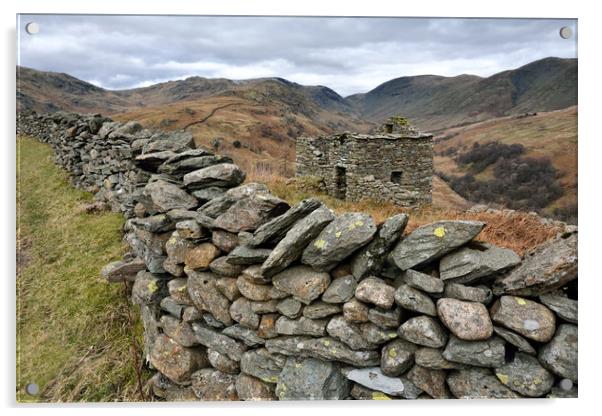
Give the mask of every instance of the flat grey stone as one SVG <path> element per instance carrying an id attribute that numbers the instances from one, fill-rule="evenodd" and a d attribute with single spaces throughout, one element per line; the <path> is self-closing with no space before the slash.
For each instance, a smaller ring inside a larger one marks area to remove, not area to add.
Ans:
<path id="1" fill-rule="evenodd" d="M 439 266 L 440 276 L 443 281 L 452 281 L 458 283 L 474 283 L 482 277 L 488 276 L 505 271 L 519 264 L 521 259 L 514 251 L 484 243 L 480 243 L 478 248 L 466 247 L 461 248 L 441 258 Z"/>
<path id="2" fill-rule="evenodd" d="M 416 289 L 406 284 L 402 284 L 395 292 L 395 302 L 404 309 L 432 316 L 437 316 L 437 309 L 434 302 L 432 301 L 430 297 Z"/>
<path id="3" fill-rule="evenodd" d="M 437 348 L 443 347 L 447 341 L 447 335 L 445 331 L 435 319 L 424 315 L 411 318 L 402 324 L 398 330 L 400 337 L 412 343 L 428 347 Z"/>
<path id="4" fill-rule="evenodd" d="M 451 361 L 474 366 L 487 367 L 499 367 L 505 364 L 505 350 L 504 341 L 500 338 L 494 337 L 484 341 L 467 341 L 461 340 L 454 336 L 451 336 L 449 341 L 442 354 L 445 359 Z"/>
<path id="5" fill-rule="evenodd" d="M 284 213 L 259 227 L 255 232 L 249 244 L 250 246 L 255 247 L 270 243 L 277 243 L 284 238 L 288 231 L 300 220 L 322 205 L 320 201 L 314 198 L 310 198 L 302 201 Z"/>
<path id="6" fill-rule="evenodd" d="M 321 206 L 300 220 L 288 231 L 283 239 L 279 241 L 268 257 L 262 265 L 262 274 L 269 277 L 285 269 L 295 261 L 301 258 L 303 251 L 312 240 L 331 222 L 335 219 L 333 212 L 325 206 Z"/>
<path id="7" fill-rule="evenodd" d="M 472 240 L 484 228 L 485 224 L 477 221 L 441 221 L 419 227 L 399 242 L 390 254 L 390 261 L 402 270 L 406 270 L 418 265 L 424 264 L 439 258 L 457 248 Z"/>
<path id="8" fill-rule="evenodd" d="M 347 374 L 347 378 L 350 380 L 360 384 L 370 389 L 378 391 L 394 396 L 400 396 L 403 394 L 405 387 L 403 381 L 398 377 L 391 377 L 384 375 L 379 367 L 373 367 L 371 368 L 353 369 Z"/>
<path id="9" fill-rule="evenodd" d="M 474 367 L 452 372 L 447 379 L 447 383 L 453 396 L 459 399 L 498 399 L 518 398 L 522 397 L 500 382 L 492 373 L 490 369 Z"/>
<path id="10" fill-rule="evenodd" d="M 443 292 L 445 284 L 441 279 L 431 276 L 427 274 L 409 269 L 403 273 L 402 278 L 404 282 L 408 285 L 414 288 L 422 291 L 428 293 L 435 294 L 439 294 Z"/>
<path id="11" fill-rule="evenodd" d="M 280 375 L 276 389 L 276 394 L 279 400 L 341 400 L 346 398 L 350 389 L 350 384 L 346 377 L 341 373 L 339 364 L 320 360 L 313 358 L 289 357 Z"/>
<path id="12" fill-rule="evenodd" d="M 321 271 L 328 271 L 335 267 L 338 263 L 348 257 L 358 249 L 367 244 L 373 237 L 377 230 L 373 220 L 369 215 L 361 213 L 347 213 L 338 217 L 326 226 L 304 251 L 301 259 L 303 263 Z"/>
<path id="13" fill-rule="evenodd" d="M 512 361 L 502 366 L 495 369 L 495 374 L 500 381 L 511 389 L 523 395 L 530 397 L 541 397 L 550 391 L 554 383 L 554 376 L 544 368 L 540 364 L 534 356 L 521 353 L 517 353 Z"/>
<path id="14" fill-rule="evenodd" d="M 560 318 L 568 322 L 577 324 L 578 320 L 578 301 L 570 299 L 562 295 L 554 293 L 547 293 L 539 296 L 540 301 L 546 306 L 556 313 Z"/>
<path id="15" fill-rule="evenodd" d="M 326 290 L 322 295 L 322 301 L 329 303 L 344 303 L 350 300 L 354 295 L 357 283 L 353 275 L 347 275 L 349 276 L 342 277 L 332 280 L 329 286 Z"/>
<path id="16" fill-rule="evenodd" d="M 566 236 L 561 236 L 555 239 L 548 241 L 526 253 L 521 264 L 505 275 L 497 279 L 493 287 L 493 291 L 495 295 L 507 294 L 527 296 L 533 296 L 542 294 L 564 286 L 569 282 L 577 278 L 578 265 L 577 252 L 577 232 Z"/>
<path id="17" fill-rule="evenodd" d="M 540 348 L 538 356 L 540 363 L 546 368 L 558 376 L 568 379 L 574 382 L 578 382 L 578 331 L 577 326 L 569 324 L 560 324 L 554 337 L 549 343 Z"/>
<path id="18" fill-rule="evenodd" d="M 407 214 L 398 214 L 386 220 L 380 227 L 375 237 L 368 245 L 361 249 L 351 260 L 351 266 L 352 274 L 358 279 L 371 275 L 379 274 L 383 267 L 385 262 L 385 255 L 401 236 L 407 224 L 409 217 Z"/>

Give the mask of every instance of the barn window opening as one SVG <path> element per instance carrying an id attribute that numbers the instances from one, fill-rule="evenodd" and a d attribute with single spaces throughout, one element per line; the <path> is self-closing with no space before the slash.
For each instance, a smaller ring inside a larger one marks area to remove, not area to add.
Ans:
<path id="1" fill-rule="evenodd" d="M 400 171 L 392 171 L 391 174 L 391 182 L 398 184 L 402 183 L 401 182 L 402 176 L 402 172 Z"/>
<path id="2" fill-rule="evenodd" d="M 335 171 L 335 175 L 336 193 L 335 197 L 341 199 L 345 199 L 346 197 L 347 184 L 346 177 L 346 168 L 344 167 L 337 166 Z"/>

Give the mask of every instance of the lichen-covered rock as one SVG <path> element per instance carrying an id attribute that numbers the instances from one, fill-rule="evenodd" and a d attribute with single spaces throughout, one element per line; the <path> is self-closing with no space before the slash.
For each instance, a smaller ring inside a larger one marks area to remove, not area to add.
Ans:
<path id="1" fill-rule="evenodd" d="M 555 315 L 545 306 L 533 301 L 519 297 L 513 296 L 503 296 L 495 302 L 490 311 L 491 319 L 495 322 L 528 338 L 538 342 L 547 342 L 553 337 L 555 330 Z"/>
<path id="2" fill-rule="evenodd" d="M 458 338 L 469 341 L 484 340 L 490 337 L 493 332 L 493 326 L 486 307 L 482 303 L 460 301 L 460 300 L 449 298 L 442 298 L 437 301 L 437 310 L 439 317 L 444 325 Z"/>
<path id="3" fill-rule="evenodd" d="M 332 281 L 322 296 L 322 301 L 329 303 L 344 303 L 350 300 L 354 295 L 357 283 L 353 275 L 349 275 L 347 276 L 335 279 Z"/>
<path id="4" fill-rule="evenodd" d="M 162 180 L 160 180 L 149 183 L 145 186 L 144 191 L 151 199 L 154 205 L 158 208 L 159 212 L 166 212 L 173 209 L 192 209 L 198 206 L 198 202 L 196 198 L 175 185 Z"/>
<path id="5" fill-rule="evenodd" d="M 434 302 L 432 301 L 430 297 L 416 289 L 406 284 L 403 284 L 398 287 L 394 294 L 395 302 L 404 309 L 432 316 L 437 316 L 437 309 Z"/>
<path id="6" fill-rule="evenodd" d="M 189 323 L 179 321 L 181 320 L 169 315 L 163 315 L 160 320 L 161 327 L 164 333 L 179 344 L 185 347 L 192 347 L 199 344 L 195 336 Z"/>
<path id="7" fill-rule="evenodd" d="M 348 257 L 354 252 L 369 242 L 377 231 L 376 227 L 373 220 L 369 215 L 360 213 L 347 213 L 338 217 L 326 226 L 304 251 L 302 257 L 302 262 L 320 271 L 328 271 L 332 269 L 341 261 Z"/>
<path id="8" fill-rule="evenodd" d="M 273 218 L 278 216 L 285 212 L 289 209 L 289 205 L 283 200 L 267 193 L 256 193 L 239 200 L 232 205 L 222 214 L 217 217 L 213 223 L 213 227 L 236 233 L 243 231 L 253 231 Z"/>
<path id="9" fill-rule="evenodd" d="M 553 339 L 539 350 L 538 358 L 543 366 L 558 376 L 574 381 L 578 381 L 578 331 L 577 326 L 569 324 L 560 324 Z"/>
<path id="10" fill-rule="evenodd" d="M 526 253 L 521 264 L 497 280 L 492 288 L 495 295 L 509 294 L 523 296 L 532 296 L 545 293 L 561 287 L 577 278 L 578 265 L 577 252 L 577 232 L 567 236 L 565 235 L 549 241 L 533 249 Z"/>
<path id="11" fill-rule="evenodd" d="M 303 304 L 299 301 L 295 299 L 289 297 L 282 300 L 278 303 L 276 307 L 278 312 L 290 319 L 294 319 L 300 316 L 302 310 Z"/>
<path id="12" fill-rule="evenodd" d="M 404 393 L 405 386 L 402 380 L 397 377 L 390 377 L 382 373 L 380 367 L 370 367 L 372 368 L 353 369 L 347 373 L 347 378 L 370 389 L 382 392 L 389 395 L 396 396 L 400 396 Z"/>
<path id="13" fill-rule="evenodd" d="M 167 295 L 167 280 L 161 275 L 157 275 L 143 270 L 137 273 L 135 281 L 132 290 L 132 302 L 139 304 L 144 304 L 157 303 L 161 299 Z"/>
<path id="14" fill-rule="evenodd" d="M 152 365 L 171 380 L 180 384 L 190 381 L 192 373 L 198 369 L 209 365 L 205 351 L 198 348 L 188 348 L 184 347 L 165 335 L 159 335 L 156 339 L 150 356 L 150 360 Z"/>
<path id="15" fill-rule="evenodd" d="M 492 374 L 491 370 L 484 368 L 473 367 L 453 372 L 447 377 L 447 383 L 453 396 L 459 399 L 497 399 L 520 398 L 520 396 L 504 385 Z"/>
<path id="16" fill-rule="evenodd" d="M 319 337 L 326 335 L 326 326 L 328 322 L 327 320 L 314 320 L 303 317 L 296 319 L 291 319 L 285 316 L 281 316 L 276 322 L 276 330 L 278 334 L 289 335 L 307 335 Z"/>
<path id="17" fill-rule="evenodd" d="M 338 400 L 346 398 L 350 388 L 350 384 L 347 379 L 340 371 L 340 367 L 337 363 L 327 362 L 313 358 L 289 357 L 280 375 L 276 389 L 276 394 L 279 400 Z"/>
<path id="18" fill-rule="evenodd" d="M 222 256 L 213 260 L 209 265 L 209 269 L 214 273 L 221 276 L 234 278 L 239 276 L 243 271 L 245 266 L 239 265 L 233 265 L 227 261 L 227 256 Z"/>
<path id="19" fill-rule="evenodd" d="M 351 261 L 351 270 L 353 275 L 356 279 L 360 279 L 369 275 L 374 275 L 379 273 L 383 268 L 385 261 L 385 255 L 396 241 L 400 238 L 407 224 L 409 217 L 407 214 L 398 214 L 385 221 L 379 229 L 373 240 L 366 246 L 358 251 Z"/>
<path id="20" fill-rule="evenodd" d="M 229 232 L 224 230 L 214 229 L 212 232 L 211 240 L 214 245 L 224 252 L 228 253 L 235 249 L 238 246 L 239 242 L 237 234 Z"/>
<path id="21" fill-rule="evenodd" d="M 232 338 L 240 341 L 247 346 L 253 348 L 263 345 L 265 341 L 261 338 L 255 330 L 236 324 L 223 329 L 222 334 Z"/>
<path id="22" fill-rule="evenodd" d="M 288 268 L 272 277 L 272 282 L 275 288 L 283 292 L 293 295 L 294 298 L 306 304 L 308 304 L 319 297 L 327 288 L 330 283 L 330 274 L 323 272 L 318 272 L 307 266 L 301 265 Z"/>
<path id="23" fill-rule="evenodd" d="M 247 349 L 245 345 L 205 325 L 198 322 L 192 322 L 192 328 L 198 342 L 206 347 L 217 351 L 235 361 L 240 361 L 242 354 Z"/>
<path id="24" fill-rule="evenodd" d="M 557 293 L 547 293 L 539 296 L 539 300 L 546 306 L 557 314 L 557 316 L 566 321 L 575 324 L 578 322 L 578 304 L 577 300 L 570 299 L 567 297 Z"/>
<path id="25" fill-rule="evenodd" d="M 240 370 L 239 362 L 233 360 L 229 358 L 225 355 L 215 350 L 209 349 L 207 351 L 208 360 L 212 367 L 224 373 L 233 374 L 238 374 Z"/>
<path id="26" fill-rule="evenodd" d="M 219 249 L 210 243 L 202 243 L 201 245 L 189 247 L 186 251 L 184 262 L 187 267 L 191 269 L 200 270 L 205 270 L 209 269 L 209 266 L 212 261 L 219 256 Z"/>
<path id="27" fill-rule="evenodd" d="M 344 317 L 347 321 L 352 322 L 360 323 L 369 321 L 369 310 L 368 306 L 364 304 L 357 299 L 353 298 L 348 302 L 343 305 L 343 313 Z"/>
<path id="28" fill-rule="evenodd" d="M 414 354 L 418 348 L 416 345 L 401 339 L 397 339 L 390 342 L 383 347 L 381 353 L 381 362 L 380 367 L 383 373 L 388 376 L 393 377 L 399 376 L 411 368 L 414 362 Z"/>
<path id="29" fill-rule="evenodd" d="M 505 364 L 505 348 L 504 341 L 497 337 L 493 337 L 487 340 L 481 341 L 467 341 L 461 340 L 452 335 L 442 354 L 446 360 L 473 366 L 490 367 L 499 367 Z"/>
<path id="30" fill-rule="evenodd" d="M 406 270 L 418 265 L 424 264 L 441 257 L 444 255 L 470 241 L 484 228 L 485 224 L 477 221 L 441 221 L 419 227 L 399 242 L 390 254 L 390 261 L 402 270 Z"/>
<path id="31" fill-rule="evenodd" d="M 404 339 L 412 343 L 428 347 L 437 348 L 443 347 L 446 343 L 447 339 L 447 335 L 445 331 L 435 319 L 427 316 L 418 316 L 409 319 L 401 325 L 398 331 L 400 336 Z"/>
<path id="32" fill-rule="evenodd" d="M 233 320 L 240 323 L 243 326 L 247 327 L 251 329 L 257 329 L 259 325 L 260 316 L 252 310 L 251 302 L 247 298 L 241 297 L 232 302 L 229 309 L 230 315 Z"/>
<path id="33" fill-rule="evenodd" d="M 419 365 L 414 365 L 407 375 L 407 377 L 412 383 L 431 397 L 435 399 L 444 399 L 449 398 L 449 394 L 447 390 L 445 382 L 446 378 L 446 372 L 442 370 L 438 370 L 426 368 Z"/>
<path id="34" fill-rule="evenodd" d="M 263 347 L 259 349 L 251 350 L 243 354 L 240 363 L 242 372 L 258 378 L 267 383 L 277 383 L 279 379 L 279 376 L 286 362 L 286 357 L 276 353 L 272 353 Z"/>
<path id="35" fill-rule="evenodd" d="M 464 247 L 449 254 L 441 258 L 439 266 L 440 276 L 443 281 L 452 281 L 458 283 L 472 283 L 483 277 L 492 275 L 509 269 L 519 264 L 521 260 L 519 256 L 513 251 L 509 249 L 498 247 L 485 243 L 480 243 L 478 247 Z"/>
<path id="36" fill-rule="evenodd" d="M 216 282 L 217 278 L 212 273 L 204 272 L 196 272 L 192 270 L 186 270 L 188 277 L 187 287 L 189 295 L 195 306 L 200 310 L 204 309 L 211 313 L 217 320 L 227 326 L 232 325 L 232 321 L 229 310 L 230 306 L 230 302 L 219 290 Z"/>
<path id="37" fill-rule="evenodd" d="M 237 285 L 237 279 L 233 278 L 216 276 L 216 281 L 215 285 L 216 285 L 218 291 L 227 298 L 231 302 L 239 298 L 241 295 Z"/>
<path id="38" fill-rule="evenodd" d="M 511 389 L 523 395 L 531 397 L 539 397 L 549 392 L 554 383 L 554 379 L 553 375 L 541 366 L 537 360 L 533 356 L 521 353 L 517 353 L 512 361 L 502 366 L 495 369 L 495 373 L 498 379 L 505 385 Z"/>
<path id="39" fill-rule="evenodd" d="M 188 173 L 183 176 L 183 184 L 189 189 L 193 190 L 215 186 L 220 187 L 233 187 L 241 184 L 244 180 L 246 175 L 238 166 L 229 163 L 220 164 L 214 165 Z M 167 160 L 167 158 L 162 160 L 162 162 Z M 170 157 L 175 155 L 174 153 Z"/>
<path id="40" fill-rule="evenodd" d="M 401 312 L 400 308 L 395 308 L 388 310 L 380 308 L 371 308 L 368 312 L 368 320 L 373 323 L 377 326 L 384 329 L 394 328 L 398 328 L 401 322 Z"/>
<path id="41" fill-rule="evenodd" d="M 327 323 L 326 330 L 330 336 L 346 344 L 354 350 L 366 350 L 373 349 L 377 346 L 365 339 L 363 332 L 358 324 L 350 323 L 341 316 L 334 317 Z"/>
<path id="42" fill-rule="evenodd" d="M 313 338 L 305 336 L 290 336 L 288 337 L 282 337 L 266 340 L 266 348 L 271 352 L 291 356 L 312 357 L 327 361 L 340 361 L 358 367 L 366 367 L 379 365 L 379 353 L 376 351 L 360 351 L 353 350 L 341 342 L 329 337 L 317 338 Z"/>
<path id="43" fill-rule="evenodd" d="M 242 273 L 237 280 L 237 286 L 240 292 L 244 297 L 254 301 L 269 301 L 273 299 L 281 299 L 287 297 L 290 293 L 280 290 L 275 286 L 263 284 L 256 284 L 250 281 L 247 274 Z"/>
<path id="44" fill-rule="evenodd" d="M 158 371 L 149 381 L 153 394 L 170 402 L 178 402 L 197 401 L 198 399 L 194 393 L 191 386 L 182 386 L 173 382 Z"/>
<path id="45" fill-rule="evenodd" d="M 395 300 L 395 289 L 391 286 L 387 285 L 382 279 L 371 277 L 363 280 L 359 283 L 355 291 L 355 298 L 363 302 L 371 303 L 379 307 L 386 309 L 391 308 Z"/>
<path id="46" fill-rule="evenodd" d="M 311 319 L 319 319 L 334 315 L 342 312 L 342 306 L 335 304 L 331 304 L 324 302 L 320 301 L 316 301 L 308 305 L 303 308 L 302 313 L 304 317 Z"/>
<path id="47" fill-rule="evenodd" d="M 135 281 L 137 273 L 140 271 L 145 270 L 146 266 L 143 260 L 137 258 L 130 261 L 114 261 L 104 266 L 101 270 L 101 274 L 108 282 L 112 283 L 126 281 Z"/>
<path id="48" fill-rule="evenodd" d="M 301 257 L 304 250 L 311 241 L 331 222 L 335 219 L 333 212 L 325 206 L 321 206 L 296 223 L 277 244 L 263 264 L 261 270 L 263 275 L 270 277 L 283 270 Z"/>
<path id="49" fill-rule="evenodd" d="M 273 384 L 266 383 L 257 378 L 243 373 L 241 373 L 237 376 L 235 385 L 238 396 L 242 401 L 267 401 L 276 400 L 275 391 Z"/>
<path id="50" fill-rule="evenodd" d="M 283 214 L 273 219 L 259 227 L 255 232 L 249 244 L 253 247 L 261 246 L 268 243 L 277 243 L 284 238 L 288 231 L 300 220 L 323 205 L 318 199 L 310 198 L 300 202 Z"/>
<path id="51" fill-rule="evenodd" d="M 267 339 L 278 337 L 278 333 L 276 329 L 276 321 L 281 316 L 277 314 L 273 314 L 265 314 L 261 316 L 261 319 L 257 334 L 260 338 Z"/>
<path id="52" fill-rule="evenodd" d="M 414 359 L 416 363 L 422 367 L 438 370 L 448 370 L 461 369 L 466 367 L 466 365 L 446 360 L 442 354 L 443 350 L 433 348 L 423 347 L 416 350 L 414 354 Z"/>
<path id="53" fill-rule="evenodd" d="M 195 372 L 192 376 L 192 388 L 196 396 L 200 399 L 206 401 L 234 401 L 239 399 L 237 394 L 235 385 L 236 379 L 234 375 L 225 373 L 211 368 L 206 368 Z"/>
<path id="54" fill-rule="evenodd" d="M 445 284 L 441 279 L 434 277 L 424 273 L 408 269 L 403 273 L 402 278 L 403 282 L 411 287 L 427 293 L 434 294 L 439 294 L 443 292 Z"/>

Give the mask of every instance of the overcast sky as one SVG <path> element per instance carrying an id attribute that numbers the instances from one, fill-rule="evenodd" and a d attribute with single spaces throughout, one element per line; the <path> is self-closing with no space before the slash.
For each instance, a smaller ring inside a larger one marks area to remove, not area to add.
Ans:
<path id="1" fill-rule="evenodd" d="M 576 20 L 484 19 L 365 18 L 242 17 L 34 15 L 21 15 L 19 22 L 19 64 L 37 69 L 64 72 L 107 89 L 127 89 L 196 75 L 211 78 L 243 79 L 276 76 L 307 85 L 326 85 L 344 96 L 359 92 L 365 92 L 390 79 L 409 75 L 432 74 L 451 76 L 465 73 L 486 76 L 548 56 L 577 57 L 576 39 L 564 40 L 559 35 L 560 26 L 570 26 L 576 35 Z M 27 35 L 24 25 L 33 21 L 39 24 L 40 30 L 37 35 Z"/>

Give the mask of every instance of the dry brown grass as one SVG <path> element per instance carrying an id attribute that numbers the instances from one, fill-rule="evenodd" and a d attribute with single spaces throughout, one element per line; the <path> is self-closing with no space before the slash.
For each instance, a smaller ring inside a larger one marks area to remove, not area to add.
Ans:
<path id="1" fill-rule="evenodd" d="M 338 214 L 349 212 L 363 212 L 372 216 L 376 222 L 380 224 L 393 215 L 400 213 L 406 213 L 411 217 L 405 231 L 408 233 L 420 226 L 442 220 L 471 220 L 482 221 L 488 224 L 476 239 L 514 250 L 521 256 L 529 249 L 537 246 L 558 234 L 562 229 L 558 226 L 542 223 L 541 218 L 536 215 L 524 212 L 512 211 L 490 213 L 486 212 L 468 212 L 462 209 L 439 207 L 432 205 L 411 209 L 398 207 L 391 203 L 368 200 L 353 202 L 336 199 L 321 192 L 316 178 L 296 178 L 289 180 L 276 175 L 256 170 L 250 172 L 247 177 L 247 182 L 258 182 L 265 183 L 274 194 L 292 204 L 313 196 L 319 199 Z"/>

